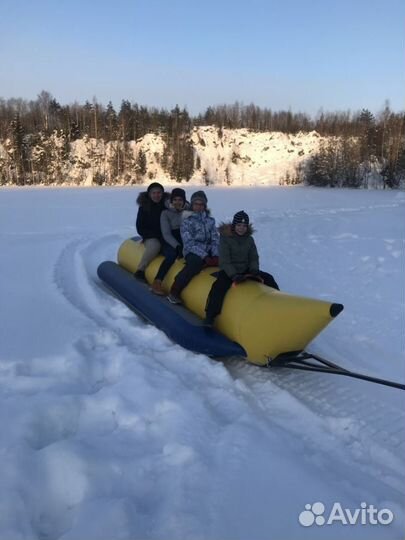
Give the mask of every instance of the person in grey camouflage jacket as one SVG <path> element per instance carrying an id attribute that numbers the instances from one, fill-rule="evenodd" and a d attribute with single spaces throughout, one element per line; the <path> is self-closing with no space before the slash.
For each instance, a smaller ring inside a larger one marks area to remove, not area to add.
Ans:
<path id="1" fill-rule="evenodd" d="M 169 301 L 176 304 L 181 303 L 180 295 L 183 289 L 186 287 L 193 277 L 199 273 L 204 266 L 218 266 L 218 257 L 219 237 L 214 218 L 210 216 L 207 206 L 208 201 L 204 191 L 197 191 L 192 195 L 190 200 L 192 211 L 190 212 L 184 211 L 182 224 L 180 229 L 183 242 L 183 254 L 185 258 L 185 267 L 177 275 L 171 289 L 168 297 Z"/>

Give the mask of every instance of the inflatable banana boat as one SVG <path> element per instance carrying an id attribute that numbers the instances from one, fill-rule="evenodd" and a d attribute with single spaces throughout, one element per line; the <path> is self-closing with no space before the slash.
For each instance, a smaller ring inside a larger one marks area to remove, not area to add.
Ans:
<path id="1" fill-rule="evenodd" d="M 218 268 L 207 268 L 193 278 L 189 285 L 182 291 L 183 306 L 170 304 L 166 298 L 153 295 L 146 284 L 141 283 L 133 277 L 143 253 L 144 247 L 137 237 L 125 241 L 120 247 L 118 253 L 118 264 L 110 261 L 103 262 L 98 269 L 99 278 L 118 296 L 135 311 L 162 330 L 173 340 L 188 349 L 215 357 L 232 356 L 245 356 L 250 362 L 260 365 L 266 365 L 283 355 L 301 352 L 343 309 L 343 305 L 288 294 L 252 281 L 243 283 L 230 289 L 225 298 L 221 314 L 215 319 L 215 329 L 208 329 L 202 326 L 207 298 Z M 168 292 L 176 275 L 183 268 L 184 260 L 176 260 L 162 283 L 164 290 Z M 150 263 L 145 272 L 148 283 L 152 283 L 162 261 L 162 256 L 158 256 Z"/>

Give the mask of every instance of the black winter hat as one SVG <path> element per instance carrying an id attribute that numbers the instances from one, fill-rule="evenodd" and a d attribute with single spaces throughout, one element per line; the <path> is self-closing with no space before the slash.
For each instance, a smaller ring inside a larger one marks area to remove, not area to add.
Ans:
<path id="1" fill-rule="evenodd" d="M 249 217 L 247 213 L 246 214 L 243 210 L 236 213 L 233 218 L 232 225 L 234 226 L 237 224 L 244 224 L 249 225 Z"/>
<path id="2" fill-rule="evenodd" d="M 204 192 L 205 191 L 200 190 L 192 194 L 190 201 L 192 206 L 194 201 L 198 200 L 203 201 L 206 206 L 208 202 L 208 200 Z"/>
<path id="3" fill-rule="evenodd" d="M 153 182 L 148 186 L 147 191 L 148 195 L 150 193 L 152 189 L 159 189 L 163 191 L 161 192 L 164 192 L 164 188 L 160 183 L 156 182 Z"/>
<path id="4" fill-rule="evenodd" d="M 186 200 L 186 195 L 185 190 L 184 190 L 181 188 L 174 188 L 171 193 L 170 197 L 170 201 L 174 201 L 172 200 L 176 197 L 179 197 L 183 199 L 184 203 Z"/>

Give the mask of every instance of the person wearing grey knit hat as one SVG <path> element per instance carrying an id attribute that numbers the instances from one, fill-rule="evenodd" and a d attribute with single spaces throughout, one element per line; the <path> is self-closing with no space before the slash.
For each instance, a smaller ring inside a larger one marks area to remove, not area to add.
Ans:
<path id="1" fill-rule="evenodd" d="M 192 207 L 195 202 L 199 203 L 203 203 L 205 206 L 206 208 L 208 201 L 207 197 L 204 192 L 205 191 L 200 190 L 192 194 L 190 201 Z"/>
<path id="2" fill-rule="evenodd" d="M 206 266 L 217 266 L 218 262 L 218 251 L 219 237 L 214 218 L 210 216 L 209 210 L 207 210 L 208 199 L 204 192 L 200 190 L 192 194 L 190 200 L 192 212 L 183 219 L 180 230 L 183 243 L 183 253 L 185 260 L 185 266 L 176 276 L 168 297 L 169 301 L 175 304 L 181 303 L 180 294 L 190 281 L 196 275 Z"/>

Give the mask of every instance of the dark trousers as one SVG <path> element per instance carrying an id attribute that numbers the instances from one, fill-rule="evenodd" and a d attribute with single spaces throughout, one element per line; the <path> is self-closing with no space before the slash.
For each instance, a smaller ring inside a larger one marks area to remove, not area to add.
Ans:
<path id="1" fill-rule="evenodd" d="M 224 300 L 226 294 L 233 282 L 223 270 L 218 273 L 218 277 L 212 286 L 207 300 L 206 309 L 206 315 L 210 318 L 214 318 L 220 314 Z M 259 276 L 262 278 L 265 285 L 279 290 L 278 285 L 271 274 L 259 270 Z"/>
<path id="2" fill-rule="evenodd" d="M 161 252 L 164 257 L 164 259 L 156 275 L 155 279 L 159 280 L 163 280 L 172 265 L 175 261 L 177 256 L 176 251 L 170 244 L 164 242 L 162 247 Z"/>
<path id="3" fill-rule="evenodd" d="M 204 265 L 204 260 L 200 257 L 190 252 L 185 258 L 185 266 L 176 276 L 173 285 L 170 292 L 178 296 L 181 292 L 188 284 L 194 276 L 198 274 L 202 269 Z"/>

